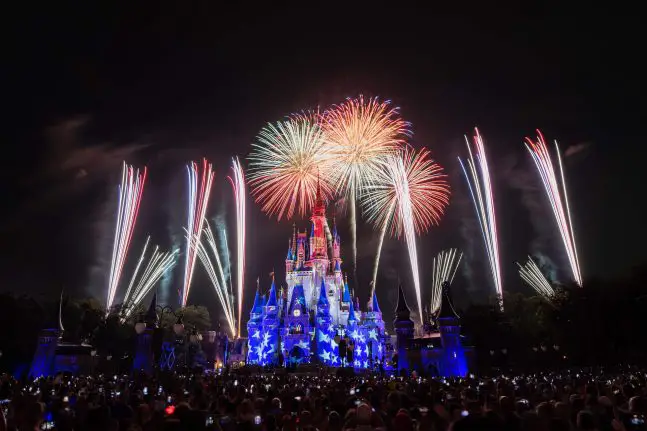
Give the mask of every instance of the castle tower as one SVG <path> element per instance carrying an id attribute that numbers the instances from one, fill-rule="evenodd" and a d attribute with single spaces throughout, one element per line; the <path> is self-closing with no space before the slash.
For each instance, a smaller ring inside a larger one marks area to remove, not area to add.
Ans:
<path id="1" fill-rule="evenodd" d="M 357 369 L 362 368 L 368 368 L 368 355 L 369 349 L 366 342 L 366 332 L 364 326 L 360 324 L 360 323 L 351 300 L 349 307 L 348 320 L 346 332 L 349 337 L 352 341 L 352 347 L 353 351 L 352 360 L 352 366 Z"/>
<path id="2" fill-rule="evenodd" d="M 369 365 L 373 366 L 383 360 L 384 349 L 383 344 L 385 328 L 381 313 L 375 292 L 374 291 L 372 299 L 369 303 L 368 311 L 365 314 L 364 326 L 366 330 L 367 338 L 367 345 L 369 349 L 368 357 L 369 359 Z"/>
<path id="3" fill-rule="evenodd" d="M 315 202 L 311 219 L 312 224 L 311 233 L 309 240 L 310 248 L 310 252 L 309 257 L 314 274 L 314 282 L 311 288 L 310 296 L 306 291 L 307 298 L 313 302 L 316 298 L 317 289 L 327 274 L 329 268 L 330 262 L 328 258 L 328 246 L 326 232 L 326 226 L 327 224 L 325 212 L 325 206 L 321 192 L 320 184 L 318 181 Z"/>
<path id="4" fill-rule="evenodd" d="M 465 354 L 460 338 L 460 328 L 459 317 L 453 307 L 450 295 L 449 282 L 444 282 L 442 286 L 443 291 L 441 305 L 437 319 L 443 347 L 443 359 L 441 367 L 444 368 L 441 371 L 442 375 L 450 377 L 464 377 L 468 372 Z"/>
<path id="5" fill-rule="evenodd" d="M 296 285 L 293 289 L 287 315 L 285 316 L 284 323 L 282 330 L 282 338 L 283 346 L 285 350 L 284 355 L 288 358 L 288 362 L 294 365 L 302 363 L 308 363 L 310 360 L 310 339 L 309 310 L 306 304 L 303 285 Z"/>
<path id="6" fill-rule="evenodd" d="M 414 334 L 414 324 L 410 317 L 410 310 L 407 304 L 401 284 L 398 293 L 398 300 L 395 312 L 396 316 L 394 322 L 395 331 L 397 336 L 397 342 L 396 349 L 398 357 L 397 368 L 398 373 L 402 370 L 409 370 L 409 360 L 407 352 L 410 342 L 413 338 Z"/>
<path id="7" fill-rule="evenodd" d="M 336 220 L 333 218 L 333 225 L 332 238 L 333 242 L 332 247 L 332 253 L 333 267 L 335 272 L 341 272 L 341 265 L 342 261 L 340 255 L 340 248 L 341 246 L 340 241 L 340 237 L 337 230 L 336 224 Z"/>
<path id="8" fill-rule="evenodd" d="M 288 249 L 285 262 L 286 273 L 292 272 L 294 269 L 294 262 L 295 258 L 293 254 L 292 245 L 292 240 L 289 240 L 288 245 Z"/>
<path id="9" fill-rule="evenodd" d="M 330 306 L 327 295 L 325 283 L 322 281 L 321 283 L 315 319 L 315 328 L 317 355 L 320 363 L 331 366 L 339 364 L 338 353 L 338 347 L 334 341 L 335 331 L 330 313 Z"/>
<path id="10" fill-rule="evenodd" d="M 262 331 L 261 345 L 262 349 L 262 358 L 258 361 L 262 365 L 278 365 L 279 341 L 279 310 L 277 300 L 277 293 L 274 278 L 272 278 L 272 282 L 267 301 L 263 308 Z"/>
<path id="11" fill-rule="evenodd" d="M 260 293 L 260 287 L 257 279 L 257 289 L 252 309 L 250 313 L 250 318 L 247 324 L 248 334 L 248 343 L 247 364 L 259 364 L 259 354 L 262 358 L 262 349 L 260 349 L 263 311 L 262 297 Z"/>

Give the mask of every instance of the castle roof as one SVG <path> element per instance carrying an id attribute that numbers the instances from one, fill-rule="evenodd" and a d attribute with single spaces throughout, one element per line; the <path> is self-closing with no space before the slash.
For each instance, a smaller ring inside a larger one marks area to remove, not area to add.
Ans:
<path id="1" fill-rule="evenodd" d="M 156 292 L 153 296 L 147 312 L 145 317 L 145 321 L 148 323 L 153 324 L 157 321 L 157 316 L 156 309 L 157 305 L 156 296 Z"/>
<path id="2" fill-rule="evenodd" d="M 323 280 L 322 280 L 320 288 L 320 293 L 318 301 L 318 306 L 325 305 L 329 305 L 329 302 L 327 296 L 325 284 Z"/>
<path id="3" fill-rule="evenodd" d="M 378 302 L 375 290 L 373 293 L 372 304 L 373 312 L 381 312 Z"/>
<path id="4" fill-rule="evenodd" d="M 406 300 L 401 283 L 398 288 L 398 300 L 395 312 L 396 316 L 396 320 L 406 320 L 410 319 L 410 310 L 406 302 Z"/>
<path id="5" fill-rule="evenodd" d="M 335 263 L 334 271 L 337 272 L 341 272 L 341 268 L 340 265 L 339 260 L 336 260 Z"/>
<path id="6" fill-rule="evenodd" d="M 351 300 L 349 307 L 349 312 L 348 321 L 357 321 L 357 319 L 355 315 L 354 310 L 353 302 Z"/>
<path id="7" fill-rule="evenodd" d="M 291 240 L 289 240 L 289 244 L 287 253 L 286 260 L 290 260 L 288 261 L 294 260 L 293 254 L 292 251 L 292 247 Z"/>
<path id="8" fill-rule="evenodd" d="M 295 286 L 293 290 L 289 309 L 289 313 L 292 313 L 295 309 L 299 309 L 302 311 L 302 315 L 305 311 L 305 297 L 303 287 L 304 286 L 300 284 Z"/>
<path id="9" fill-rule="evenodd" d="M 262 314 L 263 301 L 263 297 L 260 293 L 260 288 L 257 287 L 257 289 L 255 295 L 254 301 L 251 312 L 252 315 L 258 315 Z M 252 317 L 252 319 L 257 319 L 261 317 L 259 317 Z"/>
<path id="10" fill-rule="evenodd" d="M 437 318 L 459 318 L 453 306 L 450 295 L 450 285 L 446 280 L 442 285 L 442 296 L 441 303 Z"/>
<path id="11" fill-rule="evenodd" d="M 272 306 L 276 307 L 277 305 L 276 288 L 275 283 L 273 278 L 272 282 L 268 300 L 266 304 L 266 306 Z"/>
<path id="12" fill-rule="evenodd" d="M 342 298 L 342 302 L 352 302 L 351 299 L 350 292 L 347 281 L 345 281 L 343 289 Z"/>

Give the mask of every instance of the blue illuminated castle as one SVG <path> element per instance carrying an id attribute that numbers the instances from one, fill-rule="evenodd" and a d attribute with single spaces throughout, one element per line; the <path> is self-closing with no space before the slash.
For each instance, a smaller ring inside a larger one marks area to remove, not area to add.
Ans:
<path id="1" fill-rule="evenodd" d="M 285 262 L 287 289 L 277 290 L 274 280 L 266 297 L 257 290 L 248 325 L 248 364 L 269 365 L 316 363 L 332 366 L 352 366 L 356 368 L 370 368 L 382 362 L 385 352 L 385 332 L 382 316 L 375 293 L 369 302 L 367 312 L 361 312 L 357 298 L 354 302 L 346 280 L 342 276 L 340 252 L 340 237 L 334 224 L 331 232 L 326 217 L 324 203 L 318 190 L 311 220 L 312 224 L 309 238 L 306 232 L 297 231 L 295 227 L 289 243 Z"/>

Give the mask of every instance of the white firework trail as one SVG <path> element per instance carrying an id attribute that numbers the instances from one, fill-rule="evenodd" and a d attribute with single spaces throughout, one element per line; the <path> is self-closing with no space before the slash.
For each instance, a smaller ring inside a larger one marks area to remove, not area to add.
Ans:
<path id="1" fill-rule="evenodd" d="M 194 162 L 187 166 L 189 193 L 187 231 L 188 232 L 185 259 L 184 280 L 181 295 L 181 306 L 186 306 L 191 286 L 193 274 L 195 266 L 195 250 L 191 245 L 194 239 L 199 240 L 202 232 L 209 199 L 214 178 L 214 173 L 212 168 L 212 164 L 203 159 L 202 170 L 201 176 L 198 164 Z"/>
<path id="2" fill-rule="evenodd" d="M 465 138 L 469 154 L 467 161 L 467 168 L 459 156 L 459 161 L 467 181 L 476 213 L 478 218 L 487 252 L 493 282 L 501 310 L 503 306 L 503 292 L 500 263 L 498 237 L 492 184 L 483 140 L 477 128 L 475 128 L 474 144 L 476 157 L 475 161 L 467 135 Z"/>
<path id="3" fill-rule="evenodd" d="M 526 137 L 526 147 L 531 155 L 539 173 L 547 196 L 550 202 L 554 215 L 570 265 L 573 278 L 578 286 L 582 287 L 582 279 L 570 210 L 568 199 L 563 167 L 559 147 L 555 140 L 555 146 L 558 160 L 559 172 L 559 180 L 553 165 L 549 150 L 543 136 L 539 130 L 537 130 L 537 141 L 535 142 Z"/>
<path id="4" fill-rule="evenodd" d="M 119 188 L 118 207 L 114 241 L 110 272 L 108 284 L 108 290 L 106 304 L 106 316 L 110 313 L 121 277 L 125 261 L 129 250 L 142 196 L 147 173 L 145 166 L 141 175 L 140 172 L 124 162 L 122 170 L 122 180 Z"/>
<path id="5" fill-rule="evenodd" d="M 246 199 L 246 188 L 243 170 L 238 157 L 232 159 L 232 163 L 233 179 L 232 176 L 227 177 L 233 187 L 236 209 L 237 231 L 237 265 L 236 269 L 237 275 L 237 288 L 238 312 L 237 337 L 241 336 L 241 322 L 243 298 L 245 265 L 246 223 L 245 217 Z"/>
<path id="6" fill-rule="evenodd" d="M 441 251 L 433 260 L 432 269 L 432 296 L 430 306 L 430 313 L 434 313 L 440 308 L 442 300 L 442 286 L 444 282 L 448 282 L 451 285 L 461 261 L 463 253 L 452 247 L 451 249 Z"/>
<path id="7" fill-rule="evenodd" d="M 540 295 L 549 300 L 553 298 L 555 293 L 554 289 L 539 267 L 532 258 L 528 255 L 528 261 L 523 265 L 517 262 L 519 269 L 519 274 L 524 281 Z"/>
<path id="8" fill-rule="evenodd" d="M 148 236 L 141 255 L 132 277 L 122 305 L 122 321 L 130 317 L 133 311 L 137 309 L 144 299 L 162 277 L 176 265 L 178 252 L 176 250 L 172 252 L 160 252 L 157 245 L 154 250 L 142 272 L 141 277 L 139 274 L 142 264 L 145 260 L 150 238 Z"/>
<path id="9" fill-rule="evenodd" d="M 192 238 L 192 244 L 207 273 L 221 305 L 231 332 L 232 336 L 236 336 L 236 323 L 234 297 L 231 291 L 228 282 L 228 277 L 225 275 L 216 241 L 208 221 L 205 221 L 204 238 L 209 247 L 205 247 L 204 242 L 196 237 Z"/>

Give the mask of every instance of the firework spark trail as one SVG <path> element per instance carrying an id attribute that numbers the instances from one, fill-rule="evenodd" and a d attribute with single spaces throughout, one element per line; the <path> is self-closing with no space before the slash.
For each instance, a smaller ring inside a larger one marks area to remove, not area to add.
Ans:
<path id="1" fill-rule="evenodd" d="M 393 213 L 395 206 L 395 200 L 387 210 L 387 218 L 383 221 L 381 226 L 380 231 L 374 264 L 372 279 L 371 289 L 371 293 L 370 298 L 372 298 L 375 291 L 378 270 L 381 254 L 381 252 L 386 232 L 388 229 L 389 221 L 393 217 Z"/>
<path id="2" fill-rule="evenodd" d="M 122 304 L 122 310 L 123 312 L 123 307 L 126 303 L 129 297 L 135 282 L 139 273 L 140 268 L 145 258 L 148 245 L 150 240 L 150 236 L 148 236 L 145 243 L 141 254 L 132 276 L 128 287 L 126 292 L 124 296 L 124 300 Z"/>
<path id="3" fill-rule="evenodd" d="M 198 164 L 194 162 L 187 166 L 188 181 L 189 189 L 189 196 L 187 229 L 187 241 L 185 259 L 185 266 L 184 279 L 181 297 L 181 306 L 186 306 L 191 286 L 192 279 L 195 266 L 195 248 L 191 246 L 194 236 L 199 240 L 202 231 L 212 186 L 214 179 L 214 173 L 212 168 L 212 164 L 203 159 L 201 175 Z"/>
<path id="4" fill-rule="evenodd" d="M 238 315 L 237 336 L 240 337 L 241 331 L 241 322 L 243 297 L 245 262 L 245 237 L 246 233 L 245 214 L 246 189 L 244 175 L 242 167 L 237 157 L 232 160 L 233 179 L 230 175 L 228 178 L 233 188 L 236 206 L 237 232 L 237 285 Z"/>
<path id="5" fill-rule="evenodd" d="M 131 166 L 124 162 L 122 170 L 122 179 L 119 189 L 118 207 L 114 242 L 108 288 L 108 292 L 106 304 L 106 315 L 108 315 L 113 304 L 116 293 L 130 245 L 140 205 L 147 173 L 146 166 L 141 174 Z"/>
<path id="6" fill-rule="evenodd" d="M 578 286 L 582 287 L 582 280 L 573 227 L 568 199 L 563 167 L 559 147 L 555 140 L 555 146 L 558 158 L 559 174 L 559 181 L 555 171 L 548 147 L 541 132 L 537 130 L 537 141 L 535 142 L 526 137 L 526 147 L 530 153 L 541 177 L 542 182 L 553 211 L 567 255 L 573 277 Z M 563 197 L 560 192 L 560 181 L 561 183 L 561 190 Z"/>
<path id="7" fill-rule="evenodd" d="M 400 118 L 399 109 L 391 106 L 389 101 L 380 102 L 377 98 L 364 99 L 363 95 L 353 99 L 348 99 L 342 104 L 333 106 L 321 115 L 319 121 L 324 132 L 330 159 L 330 174 L 335 186 L 336 191 L 349 199 L 354 274 L 357 266 L 356 209 L 356 200 L 361 199 L 362 192 L 366 185 L 372 183 L 372 176 L 386 157 L 393 154 L 405 146 L 405 139 L 411 135 L 409 123 Z"/>
<path id="8" fill-rule="evenodd" d="M 318 181 L 325 201 L 329 200 L 333 192 L 328 173 L 330 160 L 323 132 L 313 116 L 303 115 L 294 115 L 289 119 L 265 126 L 259 133 L 248 158 L 250 162 L 249 176 L 251 191 L 256 201 L 261 204 L 262 210 L 271 216 L 276 215 L 279 221 L 283 216 L 289 219 L 297 212 L 303 217 L 314 204 Z"/>
<path id="9" fill-rule="evenodd" d="M 552 286 L 539 267 L 529 255 L 528 257 L 528 261 L 523 265 L 517 262 L 519 269 L 519 273 L 522 279 L 540 295 L 549 300 L 553 298 L 555 292 Z"/>
<path id="10" fill-rule="evenodd" d="M 216 265 L 214 266 L 213 262 L 207 249 L 201 240 L 196 237 L 192 238 L 192 245 L 195 249 L 208 275 L 224 311 L 225 317 L 230 328 L 232 336 L 236 336 L 236 327 L 235 310 L 233 302 L 233 297 L 229 291 L 227 280 L 222 265 L 219 252 L 216 241 L 208 221 L 205 221 L 204 237 L 211 251 L 211 255 L 215 258 Z"/>
<path id="11" fill-rule="evenodd" d="M 447 250 L 443 250 L 433 259 L 432 274 L 432 296 L 430 306 L 430 312 L 433 314 L 440 308 L 442 299 L 442 286 L 444 282 L 448 282 L 451 285 L 461 261 L 463 253 L 457 249 L 452 248 Z"/>
<path id="12" fill-rule="evenodd" d="M 459 156 L 459 161 L 466 178 L 476 213 L 479 221 L 487 252 L 493 281 L 501 308 L 503 307 L 502 303 L 503 293 L 501 275 L 496 219 L 493 193 L 490 174 L 483 140 L 477 128 L 475 128 L 474 142 L 476 157 L 476 162 L 467 136 L 465 137 L 469 155 L 467 162 L 467 169 Z"/>
<path id="13" fill-rule="evenodd" d="M 140 277 L 139 275 L 141 264 L 145 259 L 150 237 L 148 237 L 143 249 L 141 256 L 133 274 L 127 291 L 124 297 L 122 308 L 123 316 L 122 320 L 126 320 L 141 303 L 146 296 L 163 276 L 173 268 L 177 262 L 177 250 L 172 252 L 160 252 L 158 247 L 156 246 Z M 137 284 L 134 283 L 138 280 Z"/>
<path id="14" fill-rule="evenodd" d="M 399 152 L 399 157 L 392 156 L 389 163 L 383 164 L 374 174 L 374 179 L 371 184 L 367 185 L 362 198 L 361 203 L 368 220 L 380 229 L 380 233 L 373 274 L 373 288 L 375 288 L 377 272 L 384 238 L 389 225 L 393 236 L 400 237 L 405 230 L 405 221 L 402 217 L 399 209 L 402 197 L 398 190 L 398 177 L 392 175 L 393 168 L 388 166 L 395 164 L 397 159 L 401 160 L 405 171 L 405 179 L 408 185 L 409 196 L 415 233 L 420 234 L 427 231 L 433 225 L 438 224 L 449 201 L 450 190 L 443 170 L 431 157 L 429 150 L 423 148 L 417 151 L 408 148 Z"/>
<path id="15" fill-rule="evenodd" d="M 408 250 L 418 305 L 421 326 L 423 323 L 421 292 L 418 265 L 415 229 L 409 184 L 405 167 L 402 158 L 394 158 L 392 163 L 389 164 L 389 169 L 396 185 L 396 193 L 399 197 L 398 202 L 398 214 L 402 221 L 403 228 Z"/>

